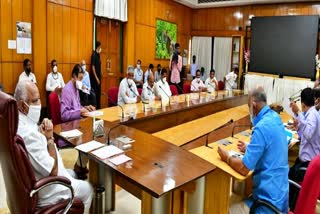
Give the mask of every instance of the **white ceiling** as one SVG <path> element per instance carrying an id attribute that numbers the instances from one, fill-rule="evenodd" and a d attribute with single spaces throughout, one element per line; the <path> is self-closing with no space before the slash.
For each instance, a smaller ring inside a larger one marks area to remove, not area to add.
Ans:
<path id="1" fill-rule="evenodd" d="M 198 3 L 198 0 L 173 0 L 175 1 L 182 4 L 187 6 L 191 8 L 196 8 L 194 9 L 203 8 L 221 7 L 234 6 L 246 5 L 259 4 L 264 4 L 281 3 L 300 2 L 310 2 L 314 1 L 314 2 L 318 1 L 319 3 L 319 0 L 229 0 L 216 2 L 206 3 Z M 211 0 L 213 1 L 215 0 Z"/>

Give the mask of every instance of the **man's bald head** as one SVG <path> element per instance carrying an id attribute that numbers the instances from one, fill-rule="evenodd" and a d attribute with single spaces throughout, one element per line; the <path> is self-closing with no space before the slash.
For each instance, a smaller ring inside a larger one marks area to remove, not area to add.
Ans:
<path id="1" fill-rule="evenodd" d="M 148 79 L 147 77 L 148 83 L 148 85 L 151 87 L 153 87 L 154 83 L 154 75 L 153 74 L 149 74 Z"/>

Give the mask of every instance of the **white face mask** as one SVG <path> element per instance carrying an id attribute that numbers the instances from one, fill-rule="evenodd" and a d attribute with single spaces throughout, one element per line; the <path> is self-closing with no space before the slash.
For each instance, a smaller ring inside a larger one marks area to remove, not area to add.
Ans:
<path id="1" fill-rule="evenodd" d="M 86 71 L 86 65 L 83 65 L 81 66 L 83 71 Z"/>
<path id="2" fill-rule="evenodd" d="M 58 70 L 56 65 L 55 67 L 54 65 L 53 69 L 53 73 L 57 73 Z"/>
<path id="3" fill-rule="evenodd" d="M 39 105 L 29 105 L 29 110 L 27 116 L 32 122 L 37 123 L 39 122 L 41 111 L 41 104 Z"/>
<path id="4" fill-rule="evenodd" d="M 137 67 L 139 70 L 141 65 L 139 63 L 138 65 L 137 63 Z"/>
<path id="5" fill-rule="evenodd" d="M 162 78 L 162 81 L 165 82 L 166 82 L 166 77 Z"/>
<path id="6" fill-rule="evenodd" d="M 77 89 L 82 90 L 82 81 L 77 80 L 76 83 L 76 85 Z"/>

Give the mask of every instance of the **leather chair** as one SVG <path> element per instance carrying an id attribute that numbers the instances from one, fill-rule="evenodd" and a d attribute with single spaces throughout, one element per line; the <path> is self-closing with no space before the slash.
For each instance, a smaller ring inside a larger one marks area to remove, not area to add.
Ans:
<path id="1" fill-rule="evenodd" d="M 191 92 L 191 85 L 189 84 L 185 84 L 187 83 L 183 84 L 183 93 L 186 93 L 184 94 L 189 93 Z"/>
<path id="2" fill-rule="evenodd" d="M 50 113 L 51 115 L 53 125 L 59 124 L 62 123 L 61 118 L 61 109 L 59 97 L 57 93 L 55 92 L 51 92 L 48 98 L 49 98 Z"/>
<path id="3" fill-rule="evenodd" d="M 142 94 L 142 88 L 137 88 L 138 92 L 141 97 Z"/>
<path id="4" fill-rule="evenodd" d="M 107 93 L 108 97 L 108 107 L 117 106 L 118 99 L 118 95 L 119 89 L 118 87 L 113 87 L 109 89 Z"/>
<path id="5" fill-rule="evenodd" d="M 71 181 L 64 177 L 58 176 L 51 176 L 36 180 L 33 168 L 29 160 L 28 154 L 23 139 L 17 135 L 18 121 L 18 110 L 16 101 L 10 96 L 0 91 L 0 161 L 4 177 L 7 195 L 7 203 L 11 213 L 20 213 L 18 214 L 33 213 L 83 213 L 84 207 L 83 203 L 78 199 L 74 197 L 73 189 L 71 185 Z M 51 184 L 63 185 L 69 189 L 71 193 L 71 199 L 63 200 L 55 204 L 43 207 L 37 207 L 38 199 L 38 191 Z"/>
<path id="6" fill-rule="evenodd" d="M 220 80 L 219 82 L 218 80 L 218 89 L 220 90 L 224 90 L 225 86 L 224 82 Z"/>
<path id="7" fill-rule="evenodd" d="M 176 86 L 174 85 L 170 85 L 169 88 L 170 86 L 170 90 L 173 96 L 174 96 L 179 94 Z"/>

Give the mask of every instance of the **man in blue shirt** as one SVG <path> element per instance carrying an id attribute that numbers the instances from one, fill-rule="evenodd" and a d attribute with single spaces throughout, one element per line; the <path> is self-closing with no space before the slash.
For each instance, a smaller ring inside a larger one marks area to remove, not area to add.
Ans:
<path id="1" fill-rule="evenodd" d="M 261 87 L 254 90 L 249 94 L 248 105 L 250 109 L 250 115 L 254 128 L 251 139 L 249 144 L 239 141 L 238 147 L 241 152 L 245 152 L 242 160 L 229 155 L 228 151 L 227 151 L 218 146 L 218 152 L 222 160 L 229 164 L 236 171 L 245 176 L 253 169 L 253 193 L 251 197 L 244 202 L 232 205 L 229 210 L 229 213 L 249 213 L 249 210 L 253 203 L 257 199 L 266 201 L 270 203 L 282 212 L 287 213 L 288 209 L 288 190 L 289 186 L 288 181 L 288 146 L 286 138 L 286 133 L 282 122 L 278 114 L 269 108 L 269 107 L 266 103 L 267 99 L 264 91 Z M 272 211 L 265 207 L 259 207 L 255 213 L 273 213 Z"/>
<path id="2" fill-rule="evenodd" d="M 85 60 L 82 60 L 80 64 L 82 69 L 84 73 L 82 82 L 84 90 L 79 90 L 80 100 L 82 106 L 84 106 L 91 105 L 96 106 L 96 96 L 94 91 L 92 87 L 91 86 L 90 77 L 89 73 L 86 69 L 86 64 Z"/>

